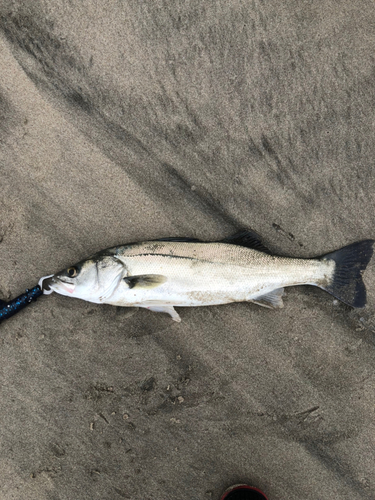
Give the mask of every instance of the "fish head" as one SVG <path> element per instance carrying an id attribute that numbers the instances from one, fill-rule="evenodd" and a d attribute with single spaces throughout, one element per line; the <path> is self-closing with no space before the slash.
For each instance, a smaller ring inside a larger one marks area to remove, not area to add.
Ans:
<path id="1" fill-rule="evenodd" d="M 97 303 L 105 303 L 113 293 L 125 274 L 125 267 L 117 258 L 112 255 L 101 255 L 80 262 L 58 273 L 52 277 L 48 287 L 59 294 L 84 300 Z"/>

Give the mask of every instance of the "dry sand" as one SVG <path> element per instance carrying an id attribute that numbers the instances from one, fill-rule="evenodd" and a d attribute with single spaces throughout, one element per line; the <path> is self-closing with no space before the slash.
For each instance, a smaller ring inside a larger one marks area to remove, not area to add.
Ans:
<path id="1" fill-rule="evenodd" d="M 14 297 L 36 283 L 40 276 L 52 273 L 106 247 L 130 241 L 177 235 L 216 240 L 250 226 L 279 254 L 307 257 L 322 254 L 354 241 L 375 236 L 373 225 L 374 209 L 375 14 L 373 2 L 184 1 L 124 1 L 2 0 L 0 50 L 0 298 Z M 373 263 L 365 274 L 369 305 L 359 312 L 337 303 L 325 292 L 302 286 L 288 291 L 283 310 L 275 312 L 247 304 L 179 310 L 183 323 L 175 324 L 167 315 L 91 304 L 55 295 L 44 298 L 0 326 L 0 444 L 0 500 L 122 500 L 216 500 L 228 485 L 244 481 L 264 489 L 270 500 L 354 500 L 375 498 L 374 436 L 375 272 Z"/>

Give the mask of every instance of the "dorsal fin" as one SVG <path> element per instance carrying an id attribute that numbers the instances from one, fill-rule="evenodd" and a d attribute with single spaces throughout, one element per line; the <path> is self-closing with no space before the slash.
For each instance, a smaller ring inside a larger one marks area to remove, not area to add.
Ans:
<path id="1" fill-rule="evenodd" d="M 164 237 L 166 238 L 161 238 L 154 241 L 174 242 L 191 242 L 191 243 L 195 242 L 196 243 L 201 242 L 203 241 L 195 238 L 183 237 Z"/>
<path id="2" fill-rule="evenodd" d="M 265 246 L 261 240 L 259 235 L 253 231 L 247 230 L 243 230 L 239 232 L 220 241 L 223 243 L 227 243 L 242 246 L 253 249 L 272 255 L 272 252 Z"/>

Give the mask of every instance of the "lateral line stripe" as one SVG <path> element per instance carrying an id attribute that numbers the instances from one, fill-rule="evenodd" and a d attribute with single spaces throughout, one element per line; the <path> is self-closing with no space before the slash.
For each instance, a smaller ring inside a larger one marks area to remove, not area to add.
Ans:
<path id="1" fill-rule="evenodd" d="M 207 261 L 203 259 L 199 259 L 192 257 L 188 257 L 184 256 L 167 254 L 153 253 L 141 253 L 143 254 L 139 254 L 129 255 L 125 257 L 128 258 L 145 256 L 157 256 L 162 257 L 175 258 L 193 260 L 198 260 L 207 262 L 211 262 L 212 261 Z"/>

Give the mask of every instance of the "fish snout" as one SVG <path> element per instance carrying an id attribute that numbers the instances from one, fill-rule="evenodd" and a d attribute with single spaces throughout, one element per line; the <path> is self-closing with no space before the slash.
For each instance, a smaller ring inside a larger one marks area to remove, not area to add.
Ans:
<path id="1" fill-rule="evenodd" d="M 51 290 L 64 295 L 69 295 L 73 293 L 76 287 L 74 283 L 69 282 L 65 276 L 64 277 L 59 275 L 55 275 L 53 276 L 47 280 L 45 285 L 49 287 L 50 289 Z"/>

